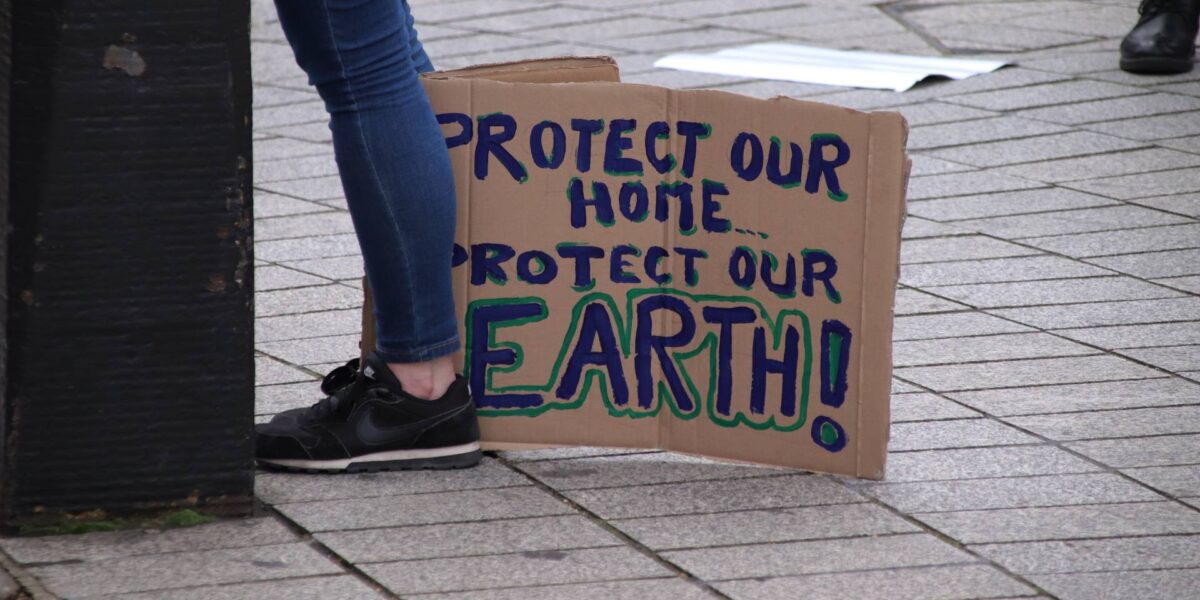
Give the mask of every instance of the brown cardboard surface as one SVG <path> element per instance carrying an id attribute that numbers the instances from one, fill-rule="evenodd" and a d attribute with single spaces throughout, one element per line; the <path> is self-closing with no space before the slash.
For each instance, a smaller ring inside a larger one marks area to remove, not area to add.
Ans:
<path id="1" fill-rule="evenodd" d="M 521 83 L 436 76 L 424 82 L 451 146 L 459 202 L 455 283 L 465 348 L 457 357 L 478 399 L 485 442 L 510 445 L 585 445 L 671 449 L 694 454 L 875 478 L 882 477 L 888 432 L 892 316 L 907 169 L 905 121 L 897 113 L 867 113 L 785 98 L 763 100 L 717 91 L 681 91 L 643 85 L 610 83 Z M 577 252 L 599 253 L 584 277 Z"/>

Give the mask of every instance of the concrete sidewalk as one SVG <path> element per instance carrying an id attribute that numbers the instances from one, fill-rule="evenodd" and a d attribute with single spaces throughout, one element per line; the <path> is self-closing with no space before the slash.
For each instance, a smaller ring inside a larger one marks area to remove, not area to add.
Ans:
<path id="1" fill-rule="evenodd" d="M 471 471 L 326 477 L 259 473 L 263 517 L 176 530 L 0 540 L 29 588 L 65 597 L 318 599 L 353 598 L 607 599 L 974 598 L 1200 598 L 1200 71 L 1173 77 L 1136 77 L 1117 70 L 1117 44 L 1137 17 L 1133 0 L 871 2 L 838 0 L 410 0 L 427 50 L 440 68 L 513 59 L 574 54 L 615 56 L 627 81 L 682 87 L 710 87 L 764 97 L 783 94 L 867 110 L 898 110 L 909 118 L 914 165 L 897 308 L 892 441 L 886 482 L 875 482 L 723 464 L 663 453 L 581 449 L 502 454 Z M 357 353 L 361 265 L 335 166 L 323 107 L 294 63 L 269 1 L 254 0 L 258 418 L 316 401 L 318 376 Z M 664 53 L 772 40 L 884 51 L 1000 57 L 1018 65 L 965 81 L 927 84 L 903 94 L 652 70 L 651 63 Z"/>

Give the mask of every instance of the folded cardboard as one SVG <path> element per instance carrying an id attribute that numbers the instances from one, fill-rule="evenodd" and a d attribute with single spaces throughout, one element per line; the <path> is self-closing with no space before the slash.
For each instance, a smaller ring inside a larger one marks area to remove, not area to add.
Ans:
<path id="1" fill-rule="evenodd" d="M 686 91 L 615 82 L 617 68 L 605 59 L 567 59 L 478 68 L 432 75 L 424 80 L 454 163 L 458 208 L 457 242 L 452 260 L 463 345 L 457 359 L 477 398 L 484 440 L 493 446 L 584 445 L 667 449 L 708 456 L 874 478 L 882 477 L 888 437 L 892 318 L 907 171 L 905 121 L 896 113 L 867 113 L 786 98 L 764 100 L 718 91 Z M 364 317 L 364 348 L 374 347 L 369 302 Z"/>

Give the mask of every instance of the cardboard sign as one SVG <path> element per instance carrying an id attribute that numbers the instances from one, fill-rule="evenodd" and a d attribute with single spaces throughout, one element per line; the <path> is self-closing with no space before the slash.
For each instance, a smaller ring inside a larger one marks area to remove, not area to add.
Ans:
<path id="1" fill-rule="evenodd" d="M 681 91 L 643 85 L 611 83 L 516 83 L 446 75 L 425 80 L 454 163 L 459 209 L 453 266 L 464 347 L 458 358 L 477 398 L 485 442 L 507 445 L 585 445 L 668 449 L 701 455 L 875 478 L 882 477 L 888 436 L 892 317 L 907 168 L 905 123 L 898 113 L 866 113 L 785 98 L 763 100 L 717 91 Z"/>

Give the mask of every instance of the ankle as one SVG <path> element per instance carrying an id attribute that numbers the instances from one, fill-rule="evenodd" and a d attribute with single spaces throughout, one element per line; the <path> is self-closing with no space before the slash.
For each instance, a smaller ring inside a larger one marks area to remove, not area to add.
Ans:
<path id="1" fill-rule="evenodd" d="M 447 356 L 428 361 L 417 363 L 387 363 L 390 369 L 402 386 L 406 393 L 419 399 L 430 400 L 441 398 L 446 392 L 455 379 L 455 374 L 452 357 Z"/>

